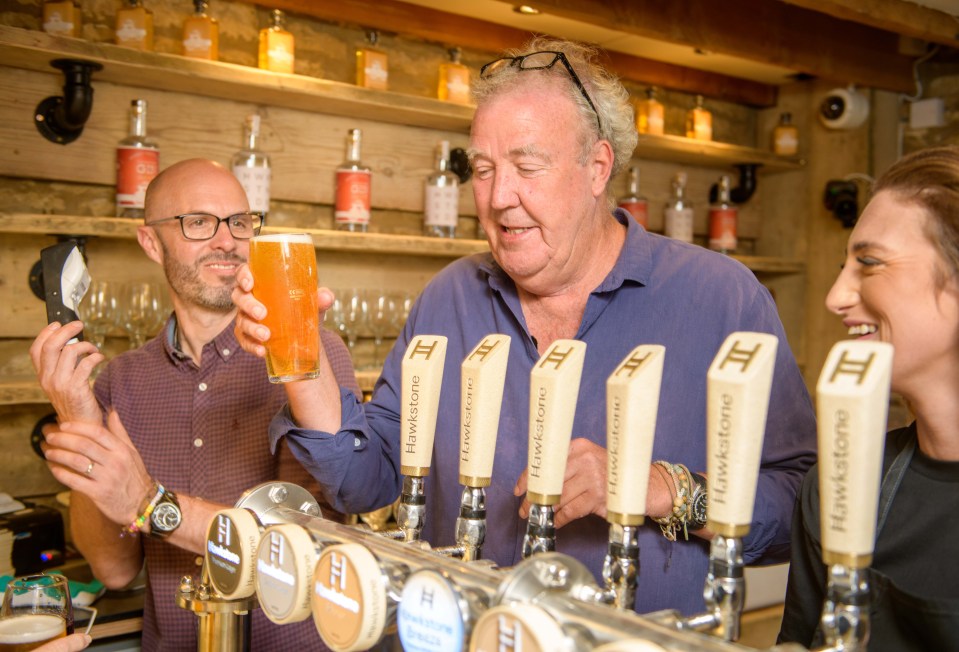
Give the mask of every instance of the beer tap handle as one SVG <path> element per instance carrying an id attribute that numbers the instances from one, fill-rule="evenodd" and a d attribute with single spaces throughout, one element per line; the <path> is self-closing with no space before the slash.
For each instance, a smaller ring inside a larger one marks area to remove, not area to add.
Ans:
<path id="1" fill-rule="evenodd" d="M 871 563 L 875 536 L 893 352 L 892 345 L 880 342 L 862 341 L 844 341 L 836 344 L 830 351 L 817 384 L 817 404 L 820 499 L 823 561 L 826 565 L 841 564 L 853 569 L 865 568 Z"/>
<path id="2" fill-rule="evenodd" d="M 586 343 L 574 340 L 556 340 L 550 348 L 538 361 L 531 372 L 529 426 L 528 475 L 527 497 L 530 503 L 551 506 L 557 504 L 560 500 L 586 348 Z"/>
<path id="3" fill-rule="evenodd" d="M 648 483 L 666 347 L 659 345 L 642 345 L 634 348 L 607 380 L 607 517 L 608 523 L 628 526 L 642 525 L 645 517 Z"/>
<path id="4" fill-rule="evenodd" d="M 779 339 L 770 334 L 750 332 L 734 332 L 727 337 L 710 367 L 707 376 L 707 469 L 709 493 L 707 520 L 709 529 L 725 538 L 741 538 L 748 534 L 751 524 L 771 386 Z"/>
<path id="5" fill-rule="evenodd" d="M 402 364 L 401 411 L 401 474 L 419 478 L 427 476 L 430 469 L 447 345 L 447 337 L 421 334 L 413 338 L 404 355 Z"/>
<path id="6" fill-rule="evenodd" d="M 468 354 L 461 367 L 461 399 L 460 484 L 469 487 L 485 487 L 490 485 L 511 338 L 507 335 L 489 334 Z"/>

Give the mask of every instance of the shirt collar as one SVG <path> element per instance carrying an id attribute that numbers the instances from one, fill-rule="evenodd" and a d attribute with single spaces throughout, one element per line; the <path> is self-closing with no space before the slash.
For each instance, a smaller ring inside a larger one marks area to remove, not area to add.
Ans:
<path id="1" fill-rule="evenodd" d="M 233 357 L 241 349 L 234 332 L 235 318 L 210 342 L 203 346 L 203 357 L 207 356 L 207 350 L 212 346 L 214 352 L 221 360 L 226 361 Z M 192 363 L 192 358 L 179 348 L 178 333 L 178 324 L 175 311 L 171 315 L 163 329 L 163 346 L 173 363 L 178 366 L 185 363 Z"/>
<path id="2" fill-rule="evenodd" d="M 615 290 L 629 280 L 640 285 L 648 285 L 652 269 L 652 263 L 650 247 L 650 235 L 627 211 L 618 208 L 611 214 L 615 219 L 626 227 L 626 238 L 616 263 L 610 272 L 595 290 L 602 292 Z M 488 275 L 491 287 L 501 291 L 506 287 L 514 286 L 513 282 L 497 263 L 491 254 L 486 254 L 478 267 Z"/>

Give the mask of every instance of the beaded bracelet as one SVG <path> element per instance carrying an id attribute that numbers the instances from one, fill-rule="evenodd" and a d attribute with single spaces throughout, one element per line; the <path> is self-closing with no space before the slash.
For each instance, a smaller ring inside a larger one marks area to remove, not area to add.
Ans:
<path id="1" fill-rule="evenodd" d="M 667 540 L 675 542 L 677 538 L 677 533 L 681 528 L 684 535 L 684 539 L 688 541 L 688 533 L 687 524 L 689 520 L 692 506 L 691 501 L 691 479 L 688 469 L 683 465 L 675 465 L 662 460 L 657 460 L 653 464 L 664 469 L 672 481 L 675 492 L 671 512 L 663 517 L 652 519 L 659 525 L 664 536 Z"/>
<path id="2" fill-rule="evenodd" d="M 135 534 L 140 532 L 164 494 L 166 490 L 161 484 L 154 482 L 155 494 L 145 507 L 140 515 L 129 525 L 124 529 L 131 534 Z"/>

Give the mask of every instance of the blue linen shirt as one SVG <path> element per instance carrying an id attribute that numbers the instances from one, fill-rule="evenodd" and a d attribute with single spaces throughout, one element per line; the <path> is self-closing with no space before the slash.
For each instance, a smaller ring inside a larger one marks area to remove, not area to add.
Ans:
<path id="1" fill-rule="evenodd" d="M 744 542 L 746 564 L 788 559 L 791 514 L 802 475 L 814 461 L 815 424 L 812 406 L 769 292 L 737 261 L 705 249 L 646 232 L 627 213 L 617 210 L 613 216 L 628 229 L 625 243 L 611 272 L 589 297 L 576 338 L 588 344 L 572 437 L 583 437 L 606 447 L 605 381 L 623 358 L 638 344 L 663 344 L 666 350 L 653 458 L 686 464 L 691 470 L 705 470 L 706 430 L 705 415 L 707 370 L 727 335 L 735 331 L 755 331 L 775 334 L 779 341 L 752 527 Z M 527 461 L 530 370 L 540 357 L 526 324 L 515 285 L 487 252 L 455 261 L 433 279 L 413 308 L 403 332 L 388 357 L 370 403 L 361 405 L 351 392 L 342 391 L 342 429 L 334 434 L 298 429 L 286 407 L 270 424 L 273 445 L 284 435 L 294 453 L 319 481 L 332 504 L 343 511 L 364 512 L 392 502 L 400 492 L 399 439 L 401 359 L 413 335 L 445 335 L 448 345 L 431 470 L 426 482 L 427 511 L 424 538 L 435 546 L 454 545 L 454 525 L 459 512 L 460 363 L 486 334 L 501 333 L 512 336 L 491 486 L 487 488 L 488 532 L 482 555 L 503 567 L 519 563 L 526 522 L 517 516 L 521 501 L 512 490 Z M 697 537 L 670 543 L 649 520 L 640 532 L 640 568 L 635 610 L 642 613 L 671 607 L 687 614 L 703 610 L 702 590 L 708 563 L 708 542 Z M 556 549 L 582 561 L 600 581 L 609 528 L 603 519 L 589 515 L 557 530 Z"/>

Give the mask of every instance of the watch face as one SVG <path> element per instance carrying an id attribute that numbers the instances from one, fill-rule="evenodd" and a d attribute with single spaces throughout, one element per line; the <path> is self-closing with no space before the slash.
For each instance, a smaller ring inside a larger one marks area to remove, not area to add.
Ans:
<path id="1" fill-rule="evenodd" d="M 694 498 L 692 507 L 693 517 L 697 524 L 701 527 L 705 525 L 707 521 L 707 512 L 708 494 L 704 490 L 695 495 Z"/>
<path id="2" fill-rule="evenodd" d="M 157 530 L 164 532 L 171 532 L 179 526 L 182 516 L 180 510 L 177 505 L 170 503 L 162 503 L 156 507 L 151 516 L 151 528 Z"/>

